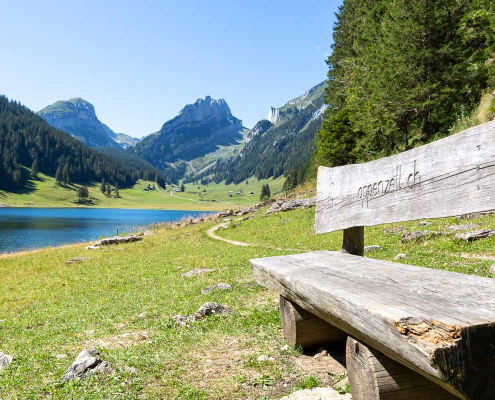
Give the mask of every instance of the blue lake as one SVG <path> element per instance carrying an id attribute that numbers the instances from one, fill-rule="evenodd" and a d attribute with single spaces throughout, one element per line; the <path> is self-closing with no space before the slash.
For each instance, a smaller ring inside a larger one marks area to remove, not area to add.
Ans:
<path id="1" fill-rule="evenodd" d="M 103 236 L 114 236 L 118 230 L 120 234 L 141 230 L 154 223 L 177 221 L 185 217 L 190 216 L 194 218 L 209 213 L 202 211 L 153 210 L 116 209 L 54 208 L 0 208 L 0 252 L 12 252 L 58 245 L 95 240 Z"/>

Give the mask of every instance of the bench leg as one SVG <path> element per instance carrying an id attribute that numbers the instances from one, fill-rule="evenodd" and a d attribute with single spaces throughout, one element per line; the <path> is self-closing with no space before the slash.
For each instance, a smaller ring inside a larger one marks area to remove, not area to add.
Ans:
<path id="1" fill-rule="evenodd" d="M 458 398 L 452 394 L 421 375 L 394 361 L 374 349 L 369 347 L 349 336 L 347 340 L 346 353 L 346 361 L 350 388 L 353 400 L 414 400 L 418 399 L 425 400 L 453 400 Z"/>
<path id="2" fill-rule="evenodd" d="M 285 338 L 290 346 L 295 347 L 302 347 L 303 349 L 339 342 L 344 343 L 348 335 L 344 332 L 302 308 L 293 302 L 280 295 L 280 311 L 283 330 Z"/>

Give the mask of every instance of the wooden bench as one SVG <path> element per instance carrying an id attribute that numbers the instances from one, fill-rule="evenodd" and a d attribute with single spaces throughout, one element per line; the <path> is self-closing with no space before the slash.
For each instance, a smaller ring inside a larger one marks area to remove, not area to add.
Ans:
<path id="1" fill-rule="evenodd" d="M 257 283 L 280 293 L 280 308 L 284 335 L 290 345 L 305 347 L 338 342 L 347 337 L 346 359 L 353 400 L 396 399 L 460 399 L 481 400 L 495 399 L 495 279 L 485 278 L 379 260 L 364 258 L 364 226 L 429 218 L 437 218 L 495 209 L 495 125 L 494 121 L 400 154 L 368 163 L 331 168 L 320 167 L 318 172 L 315 232 L 325 233 L 343 229 L 343 252 L 323 251 L 250 260 Z"/>

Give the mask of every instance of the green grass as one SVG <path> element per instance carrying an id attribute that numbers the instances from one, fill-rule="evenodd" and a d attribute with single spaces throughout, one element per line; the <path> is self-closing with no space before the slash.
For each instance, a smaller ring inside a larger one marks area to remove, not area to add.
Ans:
<path id="1" fill-rule="evenodd" d="M 115 198 L 114 193 L 110 198 L 100 192 L 100 182 L 88 186 L 90 194 L 90 202 L 84 205 L 88 207 L 113 208 L 137 208 L 192 210 L 222 210 L 240 207 L 258 202 L 262 184 L 269 183 L 272 188 L 272 192 L 280 191 L 284 182 L 284 177 L 276 180 L 268 180 L 258 181 L 254 179 L 249 179 L 249 184 L 233 185 L 217 184 L 211 183 L 206 186 L 199 185 L 186 184 L 186 193 L 170 193 L 171 187 L 164 193 L 157 190 L 146 192 L 142 190 L 151 182 L 139 181 L 131 188 L 120 189 L 121 198 Z M 53 178 L 40 173 L 39 179 L 29 181 L 27 190 L 15 193 L 0 191 L 0 204 L 9 205 L 15 207 L 78 207 L 77 200 L 77 185 L 58 185 Z M 244 190 L 244 195 L 236 195 L 235 191 Z M 249 191 L 253 191 L 255 195 L 249 196 Z M 233 191 L 232 197 L 229 197 L 229 191 Z"/>
<path id="2" fill-rule="evenodd" d="M 316 383 L 329 384 L 320 376 L 309 379 L 296 360 L 303 355 L 296 351 L 285 349 L 278 312 L 278 295 L 254 284 L 248 259 L 313 250 L 341 248 L 342 232 L 316 236 L 313 231 L 314 208 L 254 218 L 218 233 L 222 236 L 254 244 L 250 247 L 239 247 L 211 239 L 205 234 L 213 222 L 180 229 L 163 228 L 141 242 L 89 251 L 82 244 L 0 257 L 0 350 L 15 357 L 13 364 L 0 377 L 0 399 L 246 399 L 273 399 L 290 392 L 292 387 L 307 387 Z M 379 244 L 383 249 L 369 256 L 390 260 L 399 252 L 408 254 L 407 263 L 489 277 L 488 267 L 494 262 L 464 257 L 473 254 L 495 257 L 495 237 L 470 244 L 456 242 L 451 235 L 403 245 L 398 235 L 383 234 L 384 226 L 366 228 L 366 244 Z M 112 376 L 102 375 L 68 384 L 61 383 L 60 377 L 82 348 L 97 348 L 116 371 Z M 234 312 L 227 316 L 213 316 L 197 322 L 190 329 L 177 328 L 171 317 L 177 314 L 191 314 L 207 301 L 215 301 L 232 308 Z M 201 288 L 225 281 L 233 286 L 233 290 L 202 295 Z M 214 272 L 190 278 L 181 275 L 192 268 L 213 268 Z M 454 222 L 454 218 L 435 221 L 425 229 L 444 230 Z M 495 215 L 470 221 L 485 227 L 494 227 Z M 90 257 L 88 261 L 71 265 L 64 263 L 72 257 Z M 424 229 L 416 222 L 399 225 L 411 230 Z M 131 333 L 131 340 L 120 345 L 124 333 Z M 125 367 L 135 367 L 138 372 L 132 375 Z"/>

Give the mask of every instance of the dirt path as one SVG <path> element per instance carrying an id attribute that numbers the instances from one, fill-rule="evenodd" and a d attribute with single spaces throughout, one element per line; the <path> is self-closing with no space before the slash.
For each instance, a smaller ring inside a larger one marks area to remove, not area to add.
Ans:
<path id="1" fill-rule="evenodd" d="M 228 226 L 230 222 L 225 222 L 214 226 L 207 231 L 207 235 L 213 239 L 223 241 L 237 246 L 250 247 L 250 246 L 271 249 L 279 251 L 302 252 L 307 252 L 311 250 L 302 249 L 282 248 L 270 245 L 262 244 L 256 243 L 258 244 L 252 244 L 246 243 L 224 238 L 219 236 L 215 232 L 220 228 Z"/>
<path id="2" fill-rule="evenodd" d="M 207 235 L 213 239 L 222 241 L 238 246 L 242 246 L 246 247 L 251 246 L 250 244 L 236 241 L 220 237 L 214 233 L 219 229 L 228 225 L 230 223 L 223 223 L 218 225 L 214 226 L 207 231 Z"/>

